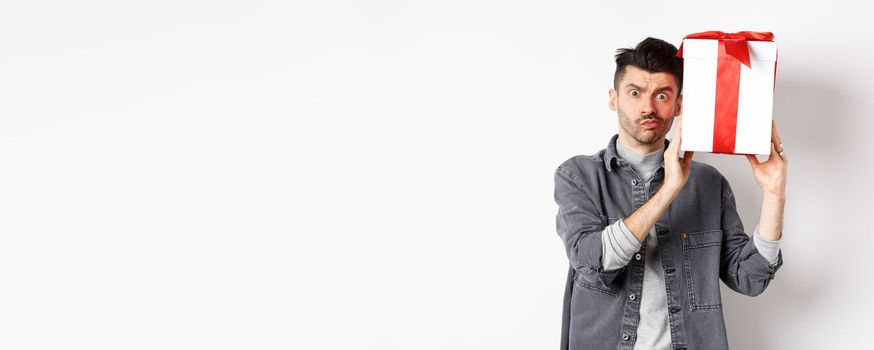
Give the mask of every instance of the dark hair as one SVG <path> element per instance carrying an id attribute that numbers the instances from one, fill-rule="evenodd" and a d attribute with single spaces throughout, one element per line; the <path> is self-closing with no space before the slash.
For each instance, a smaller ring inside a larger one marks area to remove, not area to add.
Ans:
<path id="1" fill-rule="evenodd" d="M 614 74 L 614 89 L 619 89 L 618 85 L 625 73 L 626 67 L 630 65 L 651 73 L 657 73 L 666 72 L 673 75 L 677 84 L 678 90 L 682 90 L 683 66 L 683 62 L 682 58 L 676 57 L 677 48 L 671 44 L 659 39 L 649 37 L 642 41 L 634 48 L 626 48 L 618 49 L 615 56 L 616 60 L 616 70 Z"/>

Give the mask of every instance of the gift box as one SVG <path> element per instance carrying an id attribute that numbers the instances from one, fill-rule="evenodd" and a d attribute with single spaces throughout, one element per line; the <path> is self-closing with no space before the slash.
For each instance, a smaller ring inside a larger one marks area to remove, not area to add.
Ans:
<path id="1" fill-rule="evenodd" d="M 771 125 L 777 56 L 777 48 L 771 33 L 753 32 L 725 33 L 713 31 L 686 35 L 677 54 L 684 59 L 682 110 L 683 121 L 681 151 L 694 151 L 727 154 L 770 154 Z"/>

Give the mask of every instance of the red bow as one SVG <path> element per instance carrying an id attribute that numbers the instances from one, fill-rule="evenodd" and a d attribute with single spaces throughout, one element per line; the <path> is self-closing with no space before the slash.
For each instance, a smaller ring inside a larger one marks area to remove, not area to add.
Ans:
<path id="1" fill-rule="evenodd" d="M 688 35 L 683 39 L 715 39 L 725 43 L 726 54 L 735 58 L 751 69 L 751 63 L 747 41 L 772 41 L 774 36 L 771 32 L 759 32 L 743 31 L 735 33 L 726 33 L 719 31 L 708 31 Z M 683 48 L 682 43 L 677 53 L 677 57 L 682 57 L 682 51 Z"/>

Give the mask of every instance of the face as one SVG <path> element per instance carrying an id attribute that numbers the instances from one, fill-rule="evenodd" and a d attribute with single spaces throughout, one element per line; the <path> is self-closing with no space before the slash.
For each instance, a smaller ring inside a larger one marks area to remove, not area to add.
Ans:
<path id="1" fill-rule="evenodd" d="M 619 137 L 624 146 L 651 148 L 661 148 L 665 136 L 670 129 L 673 122 L 673 117 L 679 115 L 681 107 L 681 98 L 678 94 L 678 89 L 674 76 L 669 73 L 650 73 L 633 66 L 626 66 L 624 75 L 619 83 L 618 90 L 610 89 L 610 108 L 617 112 L 620 126 Z"/>

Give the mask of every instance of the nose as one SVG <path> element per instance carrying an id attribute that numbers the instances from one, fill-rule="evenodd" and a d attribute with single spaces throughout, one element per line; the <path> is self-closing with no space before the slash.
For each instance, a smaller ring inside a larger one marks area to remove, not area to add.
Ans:
<path id="1" fill-rule="evenodd" d="M 652 114 L 654 110 L 653 101 L 649 100 L 651 99 L 646 99 L 646 100 L 642 102 L 640 110 L 640 112 L 642 116 L 646 116 Z"/>

